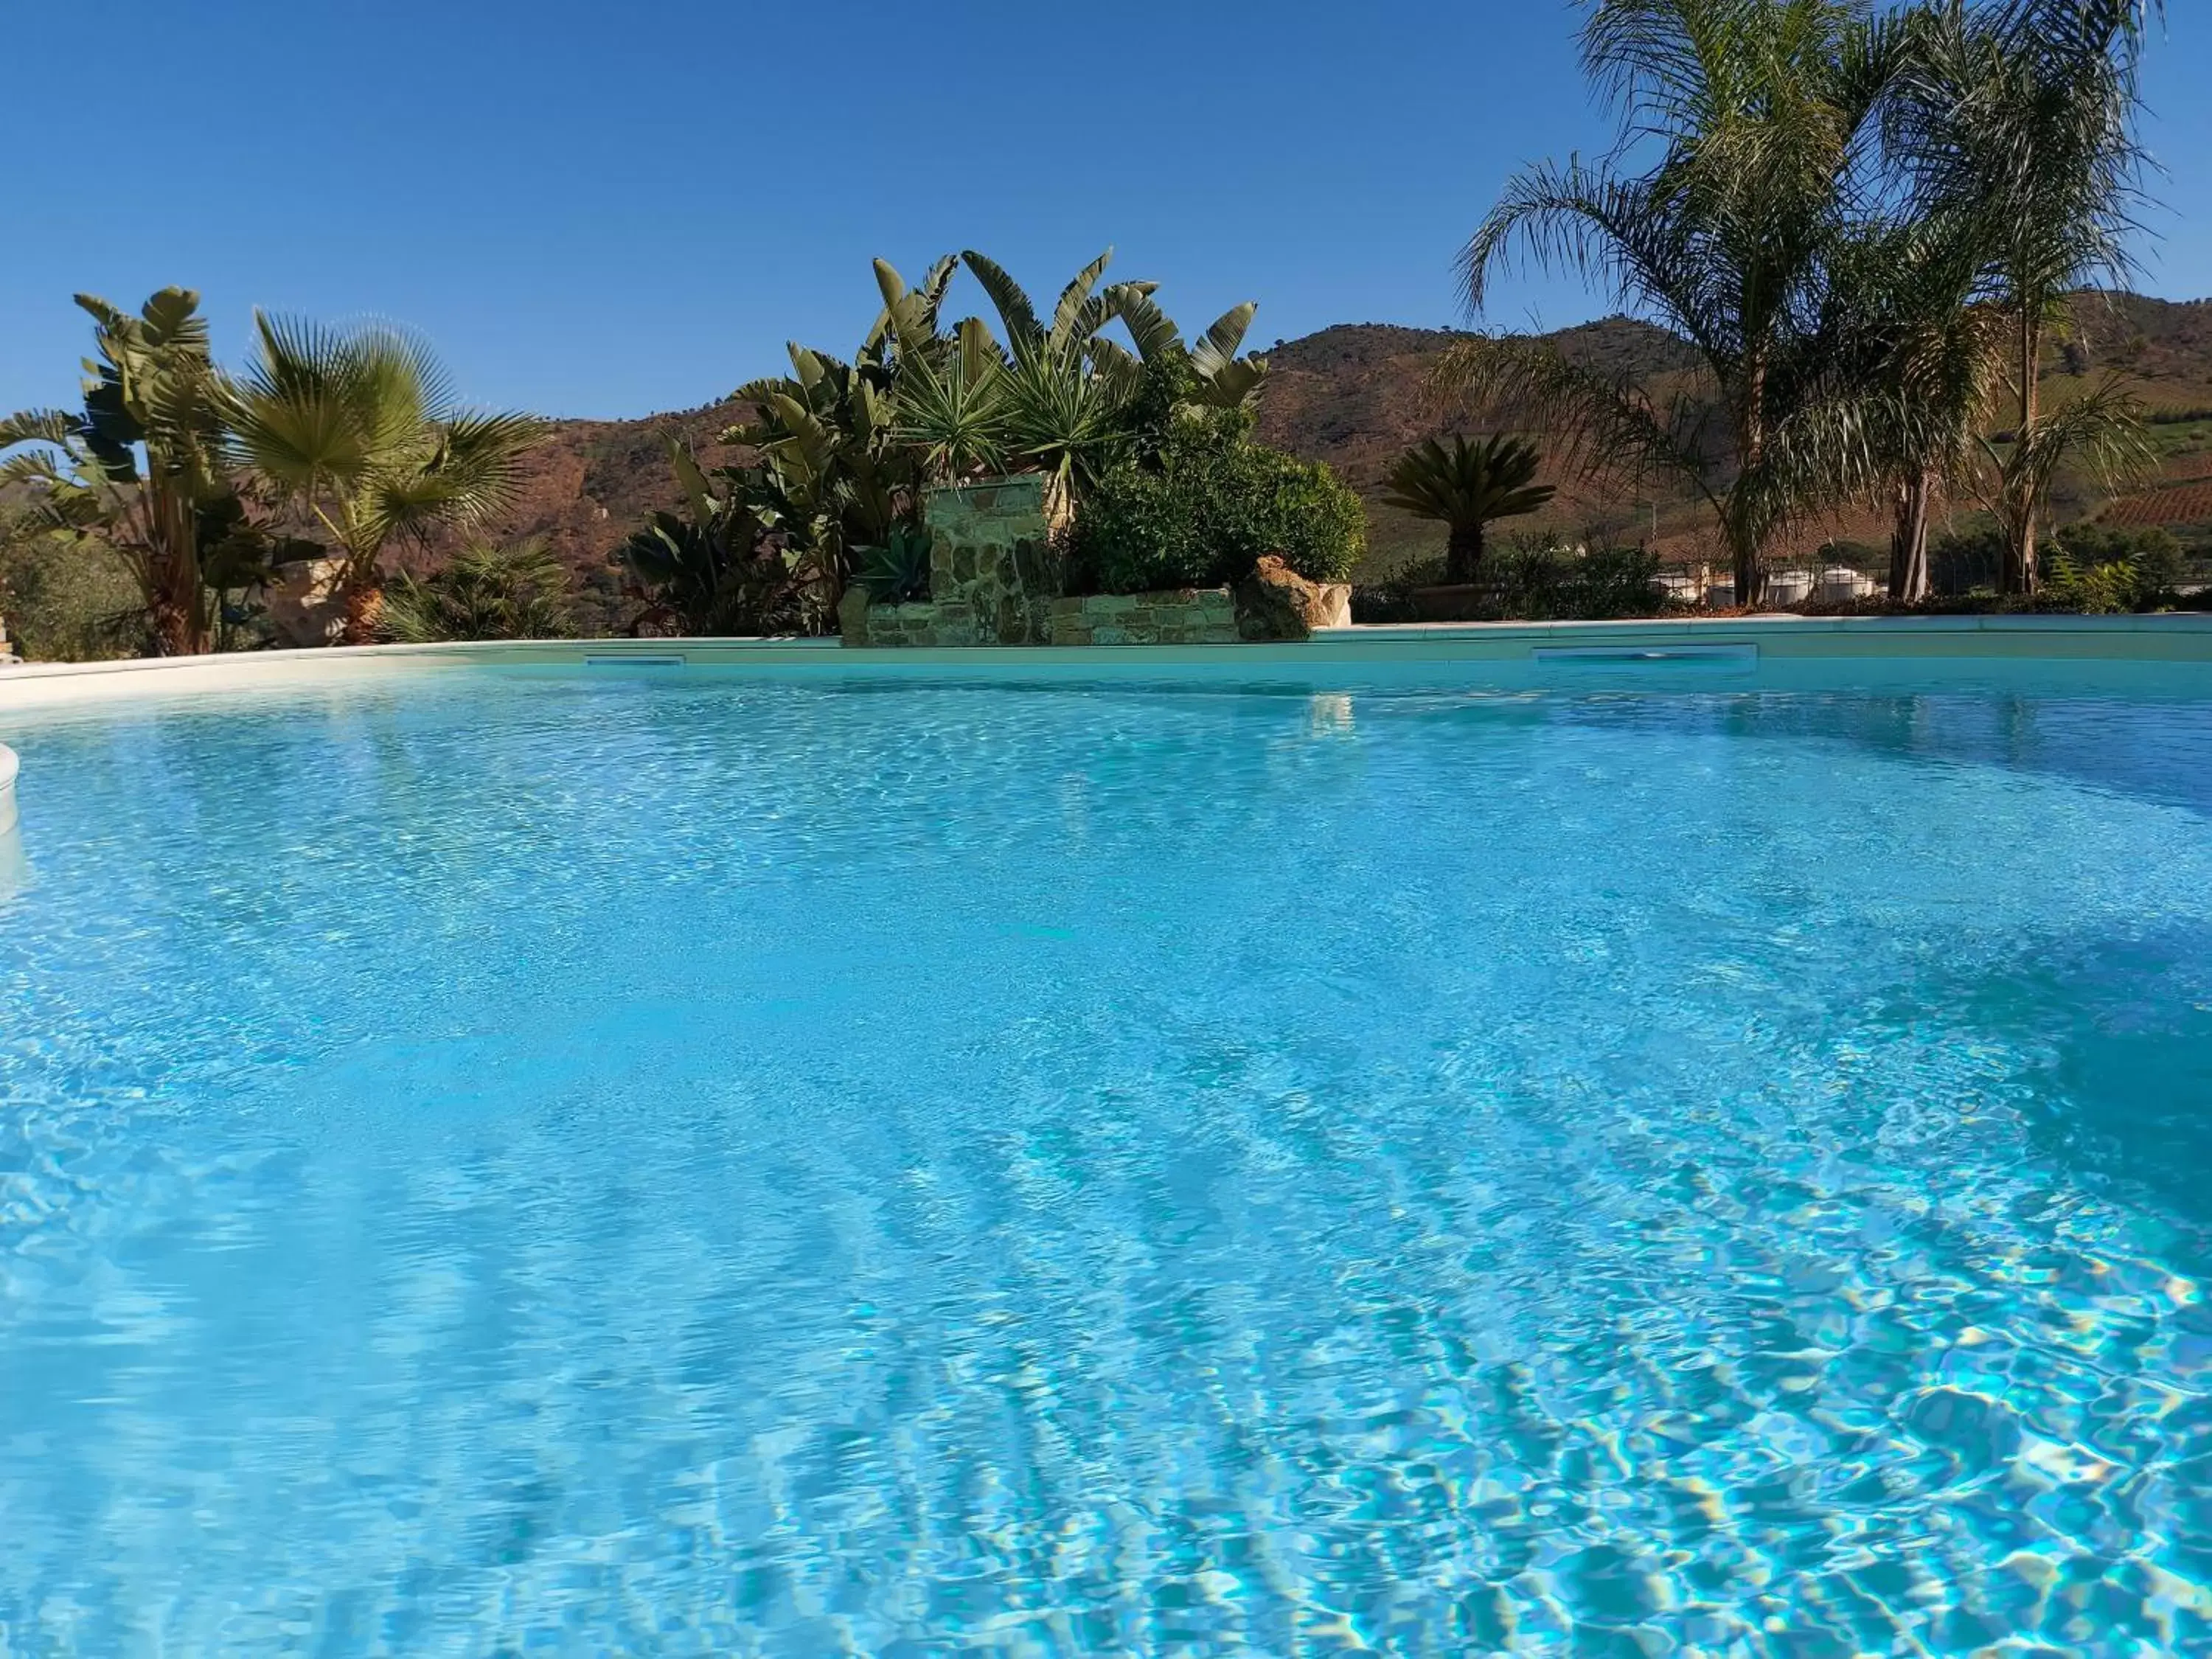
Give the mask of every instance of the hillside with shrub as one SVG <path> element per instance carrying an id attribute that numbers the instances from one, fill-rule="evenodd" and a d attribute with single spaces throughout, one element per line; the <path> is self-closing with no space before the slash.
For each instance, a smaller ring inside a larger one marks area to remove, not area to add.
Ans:
<path id="1" fill-rule="evenodd" d="M 1443 550 L 1443 530 L 1383 506 L 1384 473 L 1408 447 L 1464 424 L 1439 410 L 1426 385 L 1428 374 L 1460 331 L 1349 323 L 1273 345 L 1259 406 L 1259 439 L 1301 458 L 1327 462 L 1366 504 L 1370 551 L 1363 574 L 1377 575 Z M 2063 517 L 2172 529 L 2187 550 L 2212 549 L 2212 301 L 2173 302 L 2133 295 L 2081 301 L 2075 330 L 2050 352 L 2051 388 L 2060 398 L 2112 368 L 2147 404 L 2158 474 L 2124 496 L 2110 500 L 2080 477 L 2063 479 L 2055 498 Z M 496 533 L 507 540 L 540 537 L 574 574 L 589 616 L 611 618 L 620 608 L 615 550 L 647 513 L 669 506 L 678 492 L 662 434 L 677 434 L 718 465 L 738 457 L 714 440 L 746 412 L 724 401 L 673 414 L 623 421 L 561 421 L 527 462 L 522 495 Z M 1609 540 L 1650 541 L 1664 556 L 1691 556 L 1705 527 L 1697 502 L 1676 490 L 1643 495 L 1620 482 L 1558 469 L 1559 497 L 1521 527 Z M 1544 336 L 1578 362 L 1662 383 L 1688 368 L 1682 344 L 1650 324 L 1614 316 Z M 1846 514 L 1806 538 L 1879 544 L 1887 534 L 1885 514 Z M 1973 502 L 1952 504 L 1959 529 L 1972 526 Z"/>

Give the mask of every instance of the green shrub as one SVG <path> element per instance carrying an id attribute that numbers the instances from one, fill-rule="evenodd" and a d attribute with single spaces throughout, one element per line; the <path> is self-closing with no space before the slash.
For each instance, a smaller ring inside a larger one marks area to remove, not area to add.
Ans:
<path id="1" fill-rule="evenodd" d="M 147 645 L 148 623 L 142 597 L 118 556 L 96 539 L 52 532 L 11 518 L 0 522 L 0 618 L 16 653 L 30 661 L 109 660 L 137 655 Z"/>
<path id="2" fill-rule="evenodd" d="M 1659 557 L 1642 549 L 1601 547 L 1582 551 L 1550 544 L 1526 542 L 1507 545 L 1493 555 L 1492 580 L 1500 616 L 1513 620 L 1598 620 L 1652 614 L 1665 608 L 1667 597 L 1658 583 Z"/>
<path id="3" fill-rule="evenodd" d="M 2041 610 L 2097 612 L 2131 611 L 2172 602 L 2172 591 L 2187 573 L 2184 549 L 2173 535 L 2161 527 L 2115 527 L 2087 522 L 2067 526 L 2045 538 L 2040 550 L 2045 577 L 2040 592 L 2031 600 L 2013 599 L 2011 605 Z M 1931 583 L 1936 593 L 1956 596 L 2001 586 L 2006 548 L 2002 534 L 1991 526 L 1937 538 L 1930 545 Z"/>
<path id="4" fill-rule="evenodd" d="M 424 577 L 403 574 L 386 586 L 378 628 L 385 638 L 403 642 L 571 637 L 576 630 L 565 569 L 541 541 L 532 540 L 507 550 L 477 545 L 464 548 L 443 568 Z"/>
<path id="5" fill-rule="evenodd" d="M 1251 418 L 1242 410 L 1188 410 L 1176 416 L 1154 455 L 1115 465 L 1085 495 L 1066 543 L 1073 591 L 1121 593 L 1232 583 L 1247 575 L 1261 556 L 1277 553 L 1296 573 L 1315 581 L 1345 580 L 1364 550 L 1364 514 L 1359 498 L 1323 465 L 1306 462 L 1250 441 Z"/>
<path id="6" fill-rule="evenodd" d="M 1512 539 L 1487 553 L 1485 579 L 1474 585 L 1468 619 L 1500 621 L 1599 620 L 1654 615 L 1668 608 L 1668 597 L 1658 583 L 1659 556 L 1636 547 L 1595 547 L 1584 551 L 1534 538 Z M 1428 561 L 1407 567 L 1388 582 L 1357 588 L 1352 598 L 1355 621 L 1380 623 L 1421 620 L 1413 590 L 1441 583 L 1447 571 L 1443 561 Z"/>
<path id="7" fill-rule="evenodd" d="M 1978 589 L 1995 590 L 2002 581 L 2006 547 L 2002 532 L 1991 526 L 1942 534 L 1931 539 L 1929 550 L 1930 586 L 1939 595 L 1966 595 Z"/>
<path id="8" fill-rule="evenodd" d="M 2130 608 L 2154 604 L 2167 597 L 2185 578 L 2186 563 L 2180 542 L 2164 527 L 2114 527 L 2087 523 L 2068 526 L 2054 538 L 2053 572 L 2062 559 L 2078 566 L 2124 565 L 2130 568 L 2135 602 Z"/>

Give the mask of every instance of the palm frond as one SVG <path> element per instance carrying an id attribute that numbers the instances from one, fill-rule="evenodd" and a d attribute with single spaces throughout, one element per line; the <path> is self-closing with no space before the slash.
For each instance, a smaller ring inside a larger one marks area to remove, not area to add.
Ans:
<path id="1" fill-rule="evenodd" d="M 1633 378 L 1610 376 L 1569 360 L 1553 345 L 1529 338 L 1488 337 L 1459 342 L 1443 354 L 1431 374 L 1431 394 L 1446 404 L 1477 404 L 1498 410 L 1521 428 L 1544 432 L 1559 444 L 1554 454 L 1586 476 L 1610 473 L 1637 481 L 1663 476 L 1689 483 L 1716 505 L 1711 404 L 1679 393 L 1660 404 Z"/>

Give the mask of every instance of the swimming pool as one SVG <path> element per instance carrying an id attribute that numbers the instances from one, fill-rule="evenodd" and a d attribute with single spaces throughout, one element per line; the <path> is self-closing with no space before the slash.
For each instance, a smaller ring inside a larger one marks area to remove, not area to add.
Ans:
<path id="1" fill-rule="evenodd" d="M 45 1653 L 1574 1654 L 2207 1650 L 2212 1602 L 2212 702 L 2181 696 L 1273 686 L 502 677 L 464 671 L 313 696 L 41 711 L 15 721 L 26 878 L 0 919 L 0 1651 Z"/>

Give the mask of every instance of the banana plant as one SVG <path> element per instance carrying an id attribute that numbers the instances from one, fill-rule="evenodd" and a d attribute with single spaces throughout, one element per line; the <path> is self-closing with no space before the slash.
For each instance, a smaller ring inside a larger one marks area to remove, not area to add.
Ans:
<path id="1" fill-rule="evenodd" d="M 94 319 L 96 358 L 88 358 L 81 410 L 26 410 L 0 422 L 0 490 L 20 486 L 33 497 L 39 517 L 52 527 L 99 534 L 125 563 L 144 603 L 155 648 L 163 654 L 197 654 L 210 650 L 214 638 L 209 591 L 215 580 L 265 571 L 270 559 L 295 550 L 251 520 L 225 461 L 226 410 L 222 379 L 211 362 L 207 327 L 195 291 L 168 287 L 150 296 L 136 317 L 92 295 L 77 295 L 75 301 Z"/>
<path id="2" fill-rule="evenodd" d="M 1176 367 L 1186 382 L 1182 400 L 1195 406 L 1247 410 L 1255 404 L 1269 367 L 1265 358 L 1237 355 L 1256 312 L 1256 302 L 1244 301 L 1214 320 L 1194 346 L 1186 344 L 1177 327 L 1146 291 L 1123 297 L 1118 313 L 1138 347 L 1137 360 L 1113 363 L 1115 356 L 1127 360 L 1129 355 L 1111 340 L 1098 340 L 1092 349 L 1103 368 L 1127 374 L 1142 364 Z"/>
<path id="3" fill-rule="evenodd" d="M 789 562 L 781 550 L 763 548 L 764 527 L 750 502 L 735 491 L 718 492 L 686 444 L 672 435 L 665 440 L 684 502 L 684 512 L 657 511 L 619 547 L 618 555 L 637 591 L 651 603 L 637 625 L 672 621 L 687 635 L 710 635 L 777 631 L 787 613 Z"/>

